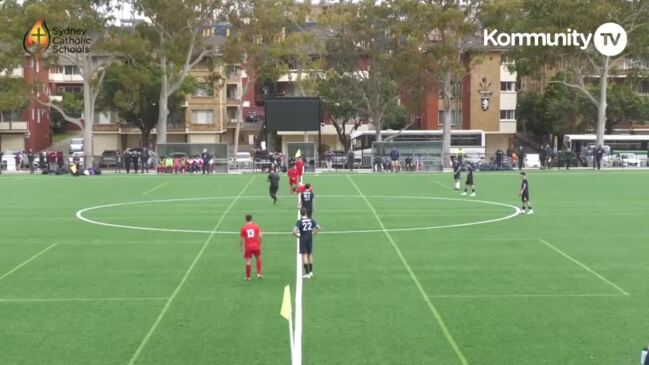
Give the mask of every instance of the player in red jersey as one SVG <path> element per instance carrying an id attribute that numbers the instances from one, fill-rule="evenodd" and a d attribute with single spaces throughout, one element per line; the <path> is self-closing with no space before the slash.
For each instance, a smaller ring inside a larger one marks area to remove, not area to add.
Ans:
<path id="1" fill-rule="evenodd" d="M 301 158 L 303 157 L 298 157 L 295 163 L 298 173 L 298 181 L 302 182 L 301 181 L 302 176 L 304 173 L 304 160 Z"/>
<path id="2" fill-rule="evenodd" d="M 240 231 L 240 248 L 243 253 L 244 251 L 244 257 L 246 264 L 246 275 L 245 280 L 249 281 L 251 273 L 251 259 L 254 254 L 256 259 L 257 279 L 263 279 L 262 268 L 262 259 L 261 255 L 262 241 L 262 233 L 260 227 L 252 221 L 252 215 L 249 214 L 245 216 L 246 222 L 242 227 Z"/>
<path id="3" fill-rule="evenodd" d="M 306 184 L 300 183 L 295 191 L 299 194 L 304 192 L 307 191 L 306 185 L 309 185 L 308 191 L 313 192 L 313 186 L 310 184 Z"/>
<path id="4" fill-rule="evenodd" d="M 289 168 L 289 169 L 287 173 L 289 180 L 289 190 L 290 188 L 289 194 L 291 194 L 292 195 L 295 191 L 297 187 L 299 179 L 299 174 L 297 169 L 294 165 Z"/>

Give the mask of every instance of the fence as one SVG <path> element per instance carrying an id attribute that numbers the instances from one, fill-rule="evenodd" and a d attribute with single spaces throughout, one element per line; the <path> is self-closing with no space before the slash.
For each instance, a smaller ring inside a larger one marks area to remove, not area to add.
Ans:
<path id="1" fill-rule="evenodd" d="M 442 171 L 442 146 L 441 142 L 435 141 L 391 141 L 389 142 L 374 142 L 372 145 L 372 167 L 374 171 L 379 171 L 386 167 L 386 164 L 391 164 L 392 157 L 391 152 L 395 149 L 399 154 L 399 160 L 402 170 L 417 171 Z"/>
<path id="2" fill-rule="evenodd" d="M 299 151 L 304 161 L 306 162 L 305 167 L 306 171 L 313 172 L 316 166 L 318 166 L 318 160 L 315 147 L 315 143 L 311 142 L 287 142 L 287 149 L 288 157 L 295 157 L 297 152 Z"/>
<path id="3" fill-rule="evenodd" d="M 171 171 L 176 173 L 179 159 L 182 165 L 184 159 L 185 165 L 180 167 L 183 172 L 187 170 L 187 163 L 189 159 L 189 168 L 191 168 L 191 172 L 197 172 L 194 163 L 201 165 L 200 157 L 202 153 L 208 153 L 210 157 L 210 163 L 207 169 L 209 172 L 228 173 L 230 161 L 228 154 L 228 143 L 222 143 L 197 144 L 187 143 L 168 143 L 166 144 L 158 144 L 156 150 L 158 158 L 160 164 L 164 163 L 163 170 L 165 172 Z M 238 161 L 231 161 L 236 165 Z"/>

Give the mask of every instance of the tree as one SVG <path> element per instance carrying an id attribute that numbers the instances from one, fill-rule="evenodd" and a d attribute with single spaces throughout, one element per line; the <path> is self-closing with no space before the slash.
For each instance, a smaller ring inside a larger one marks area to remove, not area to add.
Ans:
<path id="1" fill-rule="evenodd" d="M 91 42 L 87 46 L 90 52 L 67 54 L 63 55 L 67 61 L 78 67 L 83 80 L 83 118 L 69 116 L 61 106 L 52 99 L 46 91 L 47 85 L 33 85 L 39 92 L 33 100 L 59 112 L 67 121 L 80 127 L 84 134 L 84 153 L 87 157 L 87 164 L 93 164 L 92 135 L 96 99 L 105 74 L 104 66 L 113 61 L 113 57 L 105 51 L 112 38 L 107 37 L 109 31 L 106 25 L 110 22 L 111 1 L 105 0 L 42 0 L 26 2 L 19 2 L 15 0 L 9 0 L 0 4 L 1 13 L 6 14 L 6 18 L 0 24 L 0 42 L 4 47 L 1 59 L 4 67 L 21 64 L 24 59 L 24 51 L 20 43 L 15 39 L 22 39 L 24 30 L 32 27 L 37 19 L 45 15 L 50 25 L 56 24 L 60 28 L 72 27 L 85 29 L 91 36 Z M 42 60 L 46 66 L 56 64 L 59 60 L 59 55 L 52 52 L 47 52 L 43 55 Z"/>
<path id="2" fill-rule="evenodd" d="M 61 100 L 55 100 L 51 102 L 56 105 L 65 112 L 68 118 L 76 118 L 81 120 L 84 108 L 83 101 L 83 95 L 79 93 L 71 93 L 67 92 L 61 95 Z M 68 121 L 56 109 L 51 112 L 51 121 L 53 130 L 64 130 Z"/>
<path id="3" fill-rule="evenodd" d="M 133 123 L 141 130 L 142 136 L 141 145 L 149 148 L 150 134 L 157 124 L 159 108 L 157 104 L 159 96 L 161 77 L 157 64 L 153 63 L 148 64 L 138 63 L 112 64 L 107 70 L 107 74 L 103 89 L 102 98 L 99 105 L 105 110 L 115 110 L 118 114 L 119 118 Z M 188 78 L 183 83 L 179 91 L 170 97 L 168 107 L 171 113 L 181 111 L 187 92 L 191 92 L 194 85 L 193 78 Z"/>
<path id="4" fill-rule="evenodd" d="M 588 47 L 561 46 L 513 47 L 510 51 L 510 57 L 515 60 L 515 68 L 521 76 L 533 76 L 545 67 L 564 71 L 564 79 L 553 81 L 579 91 L 597 110 L 596 126 L 597 144 L 602 144 L 606 127 L 608 83 L 612 73 L 621 67 L 625 60 L 646 59 L 649 52 L 647 45 L 649 41 L 649 24 L 646 20 L 649 15 L 649 2 L 642 0 L 602 0 L 598 1 L 582 0 L 556 0 L 546 1 L 524 0 L 513 2 L 505 0 L 497 0 L 486 4 L 482 19 L 487 27 L 496 28 L 502 32 L 527 32 L 562 33 L 569 29 L 593 33 L 600 25 L 611 21 L 619 24 L 625 29 L 628 36 L 628 43 L 624 52 L 616 56 L 607 56 L 597 52 L 592 40 Z M 590 88 L 590 82 L 597 83 L 597 88 Z"/>
<path id="5" fill-rule="evenodd" d="M 160 70 L 160 89 L 158 101 L 157 143 L 166 143 L 167 133 L 167 121 L 169 113 L 169 98 L 180 90 L 185 80 L 189 77 L 191 69 L 207 58 L 217 56 L 218 51 L 217 46 L 204 35 L 204 31 L 212 27 L 222 12 L 223 1 L 217 0 L 134 0 L 134 7 L 144 15 L 150 22 L 150 32 L 144 30 L 143 34 L 147 36 Z"/>
<path id="6" fill-rule="evenodd" d="M 29 95 L 27 87 L 22 78 L 12 78 L 8 76 L 0 76 L 0 121 L 4 121 L 4 113 L 12 113 L 21 112 L 26 108 L 29 103 Z"/>
<path id="7" fill-rule="evenodd" d="M 348 133 L 348 126 L 351 122 L 351 130 L 353 131 L 359 128 L 362 122 L 356 106 L 359 102 L 359 98 L 351 84 L 356 82 L 351 75 L 339 75 L 334 71 L 330 71 L 318 79 L 318 92 L 324 107 L 326 116 L 335 129 L 339 140 L 343 146 L 346 154 L 350 151 L 351 144 Z"/>
<path id="8" fill-rule="evenodd" d="M 409 61 L 404 80 L 409 83 L 414 82 L 415 88 L 411 89 L 412 98 L 416 101 L 421 100 L 427 91 L 438 90 L 442 100 L 443 114 L 442 123 L 443 127 L 442 148 L 444 157 L 443 162 L 444 166 L 450 166 L 450 155 L 452 116 L 452 98 L 459 98 L 460 83 L 467 73 L 467 66 L 464 62 L 468 43 L 478 27 L 476 16 L 480 11 L 481 1 L 467 1 L 461 7 L 458 2 L 441 0 L 394 0 L 390 2 L 393 20 L 390 27 L 393 41 L 399 55 L 406 57 Z M 400 65 L 406 64 L 400 61 Z"/>
<path id="9" fill-rule="evenodd" d="M 376 133 L 376 141 L 382 141 L 381 132 L 387 117 L 399 107 L 400 89 L 394 74 L 396 58 L 390 47 L 386 33 L 386 28 L 389 22 L 389 7 L 384 3 L 379 3 L 369 0 L 365 0 L 360 2 L 346 1 L 329 9 L 323 19 L 322 23 L 333 35 L 328 38 L 325 46 L 326 52 L 326 66 L 328 70 L 333 70 L 339 75 L 349 75 L 349 85 L 357 96 L 356 107 L 358 114 L 364 116 L 373 127 Z"/>
<path id="10" fill-rule="evenodd" d="M 225 63 L 239 67 L 244 71 L 240 108 L 243 112 L 245 97 L 249 94 L 250 88 L 255 86 L 258 82 L 265 81 L 275 82 L 282 75 L 288 73 L 287 54 L 287 29 L 304 23 L 304 12 L 298 10 L 299 5 L 291 0 L 227 0 L 225 7 L 228 11 L 227 20 L 231 26 L 230 34 L 225 43 L 223 54 Z M 238 153 L 241 121 L 239 117 L 235 126 L 234 145 L 234 153 Z"/>

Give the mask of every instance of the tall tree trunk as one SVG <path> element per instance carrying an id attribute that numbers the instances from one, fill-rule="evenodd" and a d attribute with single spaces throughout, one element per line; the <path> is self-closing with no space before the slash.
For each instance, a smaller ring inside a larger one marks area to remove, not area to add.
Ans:
<path id="1" fill-rule="evenodd" d="M 167 70 L 166 57 L 163 56 L 160 61 L 162 70 L 161 81 L 161 90 L 158 104 L 159 112 L 158 121 L 156 127 L 156 143 L 158 144 L 167 142 L 167 122 L 168 112 L 169 84 Z"/>
<path id="2" fill-rule="evenodd" d="M 452 75 L 450 70 L 447 70 L 444 75 L 443 84 L 443 119 L 442 142 L 442 163 L 444 167 L 450 167 L 451 145 L 451 135 L 452 117 L 451 102 L 452 88 L 451 79 Z"/>
<path id="3" fill-rule="evenodd" d="M 596 135 L 597 133 L 596 144 L 604 146 L 604 136 L 606 128 L 607 95 L 608 79 L 609 74 L 610 60 L 609 56 L 602 56 L 604 62 L 601 70 L 599 84 L 599 94 L 597 122 L 597 128 Z"/>
<path id="4" fill-rule="evenodd" d="M 236 118 L 235 130 L 234 139 L 233 159 L 235 168 L 238 168 L 238 162 L 236 157 L 238 152 L 239 147 L 240 129 L 242 121 L 243 111 L 244 106 L 245 98 L 248 92 L 251 80 L 250 75 L 247 74 L 247 81 L 244 87 L 242 79 L 242 92 L 240 98 L 240 107 L 239 113 Z M 256 103 L 256 99 L 251 102 Z"/>
<path id="5" fill-rule="evenodd" d="M 93 150 L 93 129 L 94 119 L 95 99 L 93 95 L 95 91 L 91 82 L 93 71 L 95 70 L 95 66 L 93 63 L 93 58 L 92 54 L 85 54 L 82 59 L 84 72 L 83 79 L 83 88 L 84 110 L 83 118 L 84 122 L 83 134 L 84 138 L 84 154 L 85 158 L 84 163 L 84 167 L 90 167 L 94 165 Z M 96 85 L 95 87 L 100 87 L 100 85 Z"/>

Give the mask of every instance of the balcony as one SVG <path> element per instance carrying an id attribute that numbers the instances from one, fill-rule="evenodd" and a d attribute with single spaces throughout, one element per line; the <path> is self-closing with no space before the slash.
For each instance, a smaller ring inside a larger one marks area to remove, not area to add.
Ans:
<path id="1" fill-rule="evenodd" d="M 104 123 L 100 124 L 93 124 L 93 131 L 96 132 L 119 132 L 120 126 L 119 124 L 107 124 Z"/>
<path id="2" fill-rule="evenodd" d="M 49 76 L 49 82 L 63 83 L 67 82 L 76 83 L 82 83 L 83 79 L 81 75 L 79 74 L 70 74 L 54 73 L 50 73 Z"/>
<path id="3" fill-rule="evenodd" d="M 28 123 L 25 121 L 7 121 L 5 122 L 0 122 L 0 132 L 4 132 L 6 131 L 11 132 L 15 132 L 19 133 L 28 131 Z"/>

